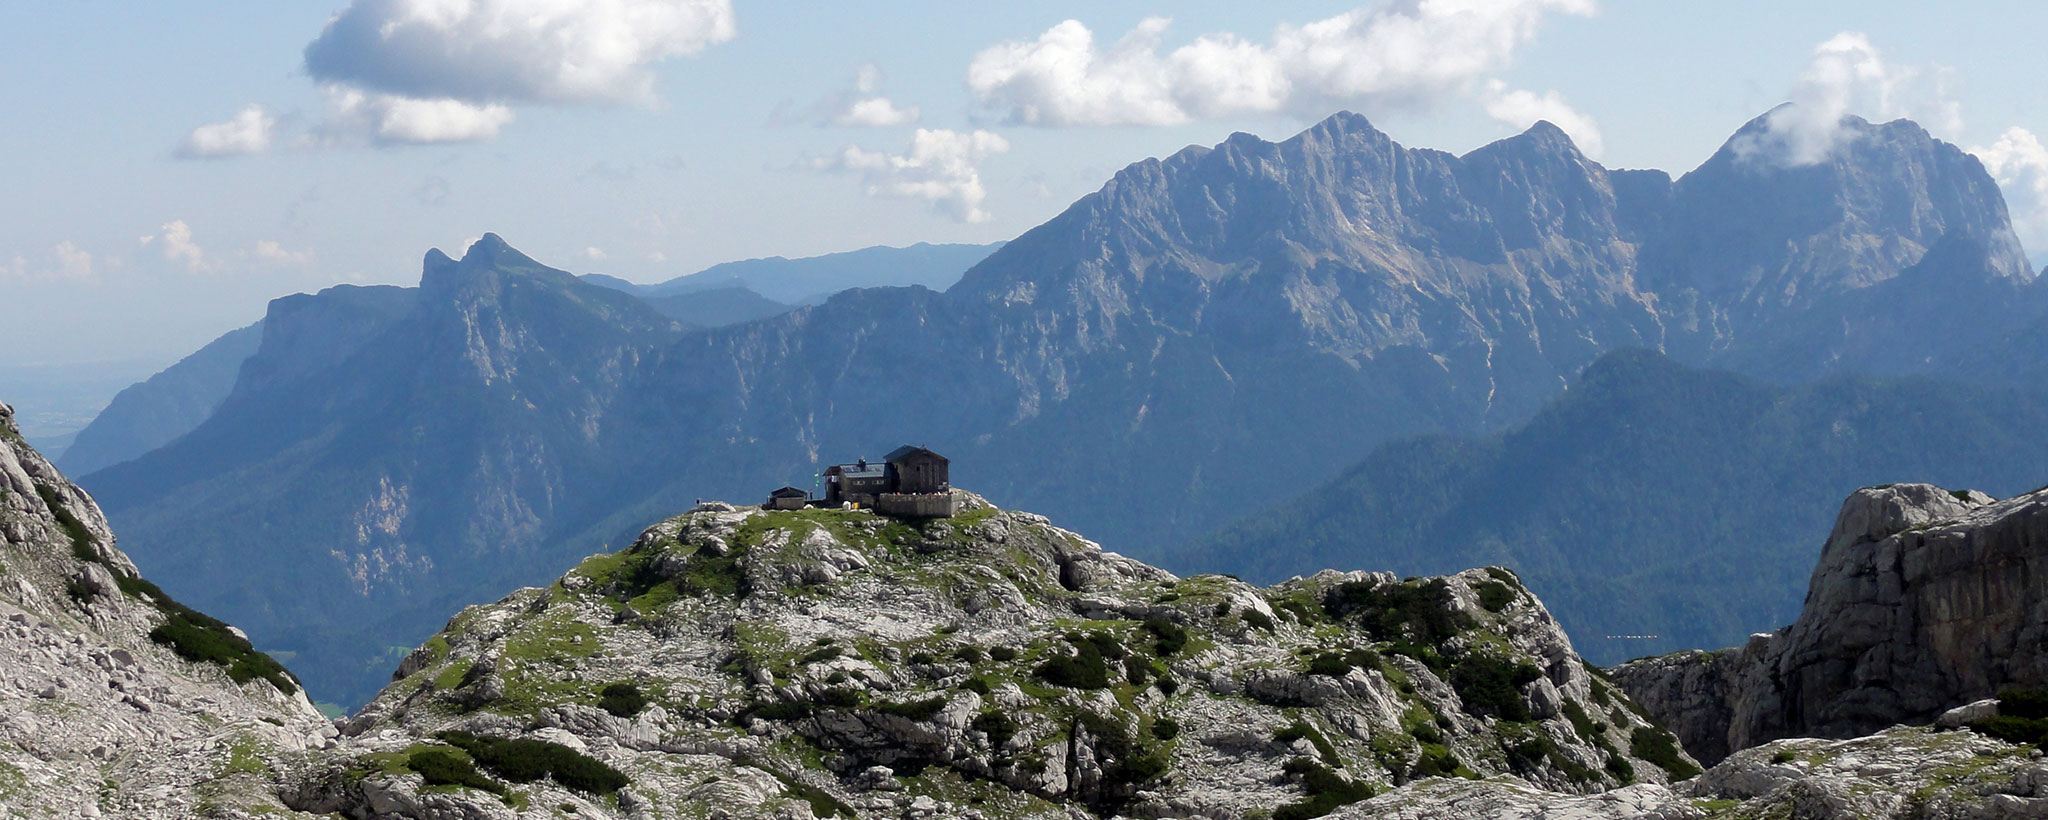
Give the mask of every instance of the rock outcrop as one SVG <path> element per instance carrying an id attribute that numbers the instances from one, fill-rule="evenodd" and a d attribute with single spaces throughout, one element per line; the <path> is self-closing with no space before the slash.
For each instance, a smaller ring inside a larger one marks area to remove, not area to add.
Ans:
<path id="1" fill-rule="evenodd" d="M 1577 656 L 1558 625 L 1512 574 L 1498 568 L 1403 581 L 1386 574 L 1328 572 L 1262 589 L 1220 575 L 1181 578 L 1103 550 L 1035 515 L 997 510 L 976 499 L 961 517 L 918 523 L 855 510 L 767 512 L 710 504 L 649 529 L 629 550 L 590 558 L 556 583 L 465 610 L 401 665 L 396 681 L 344 727 L 345 739 L 288 799 L 298 810 L 364 815 L 504 817 L 510 803 L 575 807 L 578 816 L 883 817 L 1244 817 L 1263 811 L 1301 818 L 1430 776 L 1500 776 L 1560 794 L 1592 793 L 1630 783 L 1664 784 L 1698 769 Z M 553 744 L 625 775 L 617 790 L 565 788 L 562 778 L 526 784 L 481 765 L 498 786 L 451 790 L 428 785 L 436 755 L 513 742 Z"/>
<path id="2" fill-rule="evenodd" d="M 96 504 L 21 439 L 10 408 L 0 403 L 0 818 L 140 818 L 237 817 L 284 812 L 273 783 L 276 773 L 335 734 L 282 667 L 254 651 L 230 627 L 180 606 L 143 579 L 115 543 Z"/>
<path id="3" fill-rule="evenodd" d="M 1625 664 L 1612 672 L 1615 681 L 1682 738 L 1687 749 L 1708 762 L 1772 739 L 1800 736 L 1850 738 L 1892 725 L 1929 723 L 1946 710 L 1994 695 L 2003 687 L 2048 685 L 2048 590 L 2037 581 L 2048 568 L 2048 491 L 1997 501 L 1974 491 L 1949 491 L 1923 483 L 1860 489 L 1846 501 L 1813 576 L 1804 609 L 1796 622 L 1776 632 L 1754 636 L 1742 647 L 1714 652 L 1687 652 Z"/>

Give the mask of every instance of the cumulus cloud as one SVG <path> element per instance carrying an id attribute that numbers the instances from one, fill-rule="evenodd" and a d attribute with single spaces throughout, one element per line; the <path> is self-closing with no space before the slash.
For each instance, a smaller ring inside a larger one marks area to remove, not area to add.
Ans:
<path id="1" fill-rule="evenodd" d="M 306 70 L 316 80 L 404 98 L 460 100 L 479 105 L 498 103 L 585 104 L 652 100 L 655 62 L 693 54 L 736 35 L 731 0 L 356 0 L 329 21 L 319 36 L 304 51 Z"/>
<path id="2" fill-rule="evenodd" d="M 862 174 L 869 196 L 920 199 L 931 203 L 935 209 L 965 223 L 984 222 L 991 218 L 981 207 L 987 193 L 980 180 L 978 164 L 992 156 L 1009 150 L 1008 142 L 998 134 L 982 130 L 970 132 L 921 128 L 917 129 L 907 150 L 901 154 L 877 152 L 849 146 L 837 156 L 813 161 L 813 168 L 846 171 Z"/>
<path id="3" fill-rule="evenodd" d="M 269 265 L 299 267 L 309 264 L 313 259 L 310 251 L 293 251 L 283 247 L 281 243 L 273 240 L 256 240 L 253 245 L 250 253 L 256 260 Z"/>
<path id="4" fill-rule="evenodd" d="M 482 141 L 495 138 L 504 126 L 514 119 L 513 110 L 502 104 L 477 105 L 449 98 L 421 99 L 366 92 L 347 87 L 326 85 L 327 117 L 317 130 L 317 144 L 330 147 L 355 144 L 402 145 Z"/>
<path id="5" fill-rule="evenodd" d="M 261 104 L 250 104 L 229 120 L 200 126 L 191 132 L 175 153 L 182 158 L 217 158 L 255 154 L 268 150 L 276 121 Z"/>
<path id="6" fill-rule="evenodd" d="M 196 273 L 210 271 L 212 267 L 204 251 L 193 239 L 190 227 L 183 220 L 174 220 L 161 226 L 161 233 L 141 237 L 140 242 L 145 246 L 159 244 L 165 259 L 182 264 L 189 271 Z"/>
<path id="7" fill-rule="evenodd" d="M 5 264 L 0 266 L 0 280 L 35 281 L 88 280 L 95 277 L 95 260 L 92 254 L 79 248 L 69 240 L 60 242 L 51 248 L 40 261 L 33 261 L 17 253 Z"/>
<path id="8" fill-rule="evenodd" d="M 2020 126 L 2007 129 L 1991 146 L 1970 148 L 2006 192 L 2016 227 L 2024 240 L 2038 249 L 2048 242 L 2048 149 L 2034 133 Z"/>
<path id="9" fill-rule="evenodd" d="M 1762 137 L 1737 145 L 1738 149 L 1793 166 L 1816 164 L 1826 159 L 1849 134 L 1840 126 L 1847 116 L 1858 115 L 1884 120 L 1909 116 L 1938 133 L 1953 133 L 1961 129 L 1960 106 L 1947 89 L 1950 70 L 1936 66 L 1906 66 L 1889 63 L 1866 35 L 1854 31 L 1840 33 L 1816 46 L 1809 64 L 1790 93 L 1790 103 L 1768 114 Z"/>
<path id="10" fill-rule="evenodd" d="M 920 113 L 916 106 L 901 107 L 887 97 L 878 95 L 881 76 L 878 66 L 869 64 L 863 66 L 857 74 L 854 93 L 844 96 L 832 118 L 833 124 L 864 127 L 889 127 L 913 124 L 919 119 Z"/>
<path id="11" fill-rule="evenodd" d="M 1604 152 L 1604 140 L 1594 120 L 1574 109 L 1555 90 L 1541 95 L 1525 90 L 1511 90 L 1502 81 L 1490 81 L 1482 98 L 1482 104 L 1487 114 L 1495 120 L 1518 129 L 1524 129 L 1539 121 L 1548 121 L 1570 135 L 1583 154 L 1597 160 Z"/>
<path id="12" fill-rule="evenodd" d="M 1305 25 L 1280 27 L 1269 42 L 1253 42 L 1228 33 L 1204 35 L 1164 54 L 1160 45 L 1170 20 L 1150 17 L 1106 49 L 1097 45 L 1094 33 L 1078 20 L 1064 20 L 1034 40 L 1001 43 L 979 52 L 968 68 L 968 84 L 982 101 L 1003 110 L 1011 122 L 1049 126 L 1104 125 L 1169 125 L 1207 118 L 1286 111 L 1319 114 L 1332 105 L 1413 105 L 1461 90 L 1487 73 L 1504 68 L 1549 14 L 1593 14 L 1594 0 L 1404 0 L 1369 9 L 1356 10 Z"/>
<path id="13" fill-rule="evenodd" d="M 582 253 L 585 257 L 593 261 L 602 261 L 607 258 L 607 254 L 600 248 L 593 246 L 589 246 L 584 249 Z"/>

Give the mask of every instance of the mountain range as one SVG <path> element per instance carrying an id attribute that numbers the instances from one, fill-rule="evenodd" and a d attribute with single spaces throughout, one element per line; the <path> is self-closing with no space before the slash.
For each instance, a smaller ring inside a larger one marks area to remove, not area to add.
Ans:
<path id="1" fill-rule="evenodd" d="M 1276 580 L 1332 566 L 1371 566 L 1411 576 L 1482 564 L 1510 565 L 1547 598 L 1588 659 L 1604 664 L 1682 649 L 1731 645 L 1796 615 L 1836 500 L 1862 486 L 1918 477 L 2007 497 L 2048 482 L 2047 395 L 2036 388 L 1982 386 L 1914 377 L 1883 379 L 1838 374 L 1796 386 L 1685 366 L 1655 352 L 1623 349 L 1602 357 L 1528 423 L 1484 439 L 1431 435 L 1387 444 L 1337 478 L 1288 502 L 1237 521 L 1174 555 L 1174 565 L 1230 568 L 1251 580 Z"/>
<path id="2" fill-rule="evenodd" d="M 1792 167 L 1752 149 L 1768 119 L 1749 124 L 1709 161 L 1685 176 L 1601 168 L 1549 123 L 1461 156 L 1400 146 L 1357 115 L 1340 114 L 1277 144 L 1246 135 L 1133 164 L 1063 213 L 996 250 L 943 293 L 920 287 L 860 289 L 760 320 L 690 333 L 643 301 L 543 266 L 488 235 L 457 261 L 433 251 L 405 314 L 335 357 L 292 346 L 296 330 L 272 311 L 261 346 L 218 411 L 180 440 L 84 478 L 125 533 L 139 562 L 171 590 L 243 624 L 269 648 L 331 650 L 300 670 L 312 688 L 347 703 L 369 696 L 390 656 L 427 634 L 449 607 L 546 574 L 698 497 L 742 497 L 809 478 L 823 464 L 922 442 L 953 457 L 959 481 L 1009 505 L 1036 508 L 1136 555 L 1165 558 L 1192 539 L 1336 478 L 1382 445 L 1420 434 L 1486 435 L 1530 420 L 1604 353 L 1633 346 L 1665 350 L 1680 361 L 1782 382 L 1850 370 L 1884 377 L 1938 373 L 1993 384 L 2038 369 L 2045 287 L 2026 269 L 1996 185 L 1973 158 L 1909 122 L 1844 121 L 1842 147 L 1821 163 Z"/>

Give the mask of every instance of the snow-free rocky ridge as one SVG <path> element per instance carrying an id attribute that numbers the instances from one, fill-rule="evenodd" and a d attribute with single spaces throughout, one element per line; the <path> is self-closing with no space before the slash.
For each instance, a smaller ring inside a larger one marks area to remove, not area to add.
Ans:
<path id="1" fill-rule="evenodd" d="M 283 813 L 274 778 L 297 755 L 325 744 L 336 732 L 283 669 L 249 649 L 231 629 L 177 605 L 141 577 L 118 549 L 96 504 L 22 440 L 9 406 L 0 403 L 0 818 L 175 818 Z M 224 660 L 191 660 L 181 654 L 201 651 Z"/>
<path id="2" fill-rule="evenodd" d="M 2009 687 L 2048 687 L 2048 592 L 2039 581 L 2048 570 L 2048 492 L 2038 491 L 1999 501 L 1975 490 L 1948 490 L 1925 483 L 1862 488 L 1847 498 L 1814 572 L 1804 608 L 1796 622 L 1774 632 L 1757 634 L 1742 646 L 1714 652 L 1690 651 L 1632 662 L 1614 670 L 1616 680 L 1684 739 L 1686 748 L 1708 761 L 1766 741 L 1791 736 L 1853 737 L 1899 723 L 1930 723 L 1948 710 L 1990 697 Z"/>

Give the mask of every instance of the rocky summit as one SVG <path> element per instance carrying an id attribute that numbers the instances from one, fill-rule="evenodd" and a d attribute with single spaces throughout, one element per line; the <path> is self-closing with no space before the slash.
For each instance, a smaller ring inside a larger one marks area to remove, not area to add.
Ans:
<path id="1" fill-rule="evenodd" d="M 1182 578 L 1114 554 L 1033 514 L 997 510 L 974 498 L 960 517 L 917 522 L 855 510 L 758 511 L 711 503 L 651 528 L 628 550 L 592 557 L 554 584 L 466 610 L 400 666 L 396 681 L 346 725 L 343 745 L 287 799 L 298 810 L 362 815 L 508 817 L 540 805 L 586 816 L 1312 817 L 1428 777 L 1505 778 L 1558 793 L 1591 793 L 1631 783 L 1662 784 L 1698 771 L 1666 734 L 1580 660 L 1550 614 L 1504 569 L 1404 580 L 1383 574 L 1327 572 L 1262 589 L 1220 575 Z M 577 773 L 543 782 L 530 776 L 541 758 Z M 475 762 L 475 774 L 443 772 L 444 758 Z"/>
<path id="2" fill-rule="evenodd" d="M 1625 664 L 1614 672 L 1617 681 L 1685 740 L 1685 746 L 1707 761 L 1768 740 L 1795 736 L 1851 737 L 1898 723 L 1929 723 L 1948 710 L 1991 697 L 2004 688 L 2048 686 L 2048 655 L 2043 652 L 2048 595 L 2034 580 L 2048 567 L 2048 492 L 2038 491 L 1998 502 L 1981 492 L 1945 489 L 1925 484 L 1902 484 L 1860 489 L 1846 500 L 1813 574 L 1804 610 L 1794 623 L 1775 632 L 1755 635 L 1742 647 L 1714 652 L 1689 651 Z"/>
<path id="3" fill-rule="evenodd" d="M 324 744 L 335 732 L 278 662 L 254 651 L 237 630 L 176 603 L 146 580 L 117 548 L 97 505 L 22 440 L 9 407 L 0 403 L 0 818 L 159 818 L 245 815 L 284 811 L 272 780 L 293 755 Z"/>

